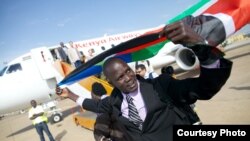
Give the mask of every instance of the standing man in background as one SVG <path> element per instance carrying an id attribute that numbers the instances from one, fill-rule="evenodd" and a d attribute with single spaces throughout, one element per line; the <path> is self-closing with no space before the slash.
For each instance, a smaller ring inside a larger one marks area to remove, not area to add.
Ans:
<path id="1" fill-rule="evenodd" d="M 136 74 L 141 76 L 142 77 L 146 79 L 149 79 L 147 78 L 152 79 L 158 77 L 158 74 L 152 71 L 153 72 L 149 72 L 146 68 L 145 65 L 141 64 L 140 64 L 136 66 Z"/>
<path id="2" fill-rule="evenodd" d="M 153 66 L 151 65 L 149 60 L 140 60 L 142 61 L 137 61 L 135 64 L 135 66 L 137 66 L 141 64 L 142 64 L 146 67 L 146 71 L 149 73 L 153 72 L 154 70 Z"/>
<path id="3" fill-rule="evenodd" d="M 29 111 L 29 119 L 32 120 L 33 125 L 35 126 L 36 130 L 39 135 L 40 139 L 40 141 L 45 141 L 45 140 L 44 136 L 43 131 L 48 135 L 50 141 L 55 141 L 47 125 L 48 119 L 45 114 L 43 109 L 42 106 L 36 104 L 38 103 L 34 100 L 30 100 L 32 101 L 30 102 L 32 106 L 32 107 Z"/>
<path id="4" fill-rule="evenodd" d="M 78 48 L 75 48 L 73 43 L 71 40 L 69 43 L 70 46 L 68 50 L 68 55 L 71 62 L 72 63 L 73 63 L 75 68 L 79 67 L 82 63 L 81 64 L 80 54 L 77 49 Z"/>
<path id="5" fill-rule="evenodd" d="M 59 46 L 58 51 L 62 59 L 62 61 L 67 62 L 68 64 L 72 64 L 71 63 L 68 57 L 68 47 L 63 44 L 65 43 L 61 42 L 60 43 L 60 48 Z"/>
<path id="6" fill-rule="evenodd" d="M 172 77 L 176 79 L 176 76 L 174 72 L 174 68 L 171 66 L 166 66 L 161 68 L 161 73 L 165 73 L 170 75 Z"/>

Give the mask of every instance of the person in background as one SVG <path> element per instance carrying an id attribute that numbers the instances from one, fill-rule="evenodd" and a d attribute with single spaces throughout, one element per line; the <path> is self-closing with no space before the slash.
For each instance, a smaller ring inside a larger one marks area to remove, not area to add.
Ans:
<path id="1" fill-rule="evenodd" d="M 75 48 L 73 43 L 71 40 L 69 43 L 70 47 L 68 49 L 68 53 L 69 59 L 73 64 L 74 62 L 74 67 L 76 68 L 80 66 L 82 63 L 81 62 L 80 55 L 77 49 L 78 48 Z"/>
<path id="2" fill-rule="evenodd" d="M 94 125 L 94 132 L 93 130 L 94 137 L 96 141 L 111 141 L 110 134 L 111 129 L 110 128 L 110 123 L 111 125 L 110 119 L 108 114 L 98 114 L 97 112 L 97 116 L 96 121 Z M 96 101 L 99 101 L 107 96 L 107 92 L 103 85 L 102 84 L 98 82 L 94 82 L 92 85 L 91 96 L 92 99 Z"/>
<path id="3" fill-rule="evenodd" d="M 91 60 L 94 56 L 95 58 L 95 50 L 92 48 L 91 47 L 88 51 L 88 52 L 87 60 Z"/>
<path id="4" fill-rule="evenodd" d="M 69 64 L 71 64 L 71 63 L 68 56 L 68 47 L 63 44 L 65 43 L 61 42 L 60 41 L 60 46 L 61 47 L 57 48 L 57 50 L 60 56 L 61 60 L 61 61 L 65 62 Z"/>
<path id="5" fill-rule="evenodd" d="M 141 61 L 137 61 L 135 64 L 135 67 L 141 64 L 142 64 L 146 67 L 147 73 L 155 72 L 154 71 L 154 69 L 149 60 L 139 60 Z"/>
<path id="6" fill-rule="evenodd" d="M 81 62 L 83 64 L 85 64 L 87 60 L 85 54 L 81 51 L 80 50 L 80 54 L 81 58 L 80 56 Z"/>
<path id="7" fill-rule="evenodd" d="M 31 121 L 32 119 L 32 122 L 35 127 L 38 134 L 40 138 L 40 141 L 45 141 L 44 135 L 43 132 L 45 132 L 49 138 L 50 141 L 55 141 L 47 125 L 48 119 L 45 114 L 44 110 L 43 110 L 42 106 L 36 104 L 38 103 L 34 100 L 30 100 L 32 101 L 30 102 L 32 106 L 32 107 L 29 111 L 28 116 Z"/>
<path id="8" fill-rule="evenodd" d="M 166 67 L 162 67 L 161 70 L 162 75 L 164 73 L 168 74 L 174 78 L 176 79 L 176 76 L 174 72 L 174 68 L 171 66 L 164 66 Z"/>
<path id="9" fill-rule="evenodd" d="M 146 79 L 149 79 L 147 78 L 152 79 L 158 77 L 158 74 L 154 72 L 148 72 L 146 69 L 145 65 L 141 64 L 140 64 L 136 66 L 136 74 L 141 76 L 142 77 Z"/>
<path id="10" fill-rule="evenodd" d="M 94 82 L 92 85 L 91 95 L 92 99 L 95 99 L 93 100 L 98 101 L 106 97 L 107 96 L 107 92 L 103 85 L 102 84 L 98 82 Z"/>

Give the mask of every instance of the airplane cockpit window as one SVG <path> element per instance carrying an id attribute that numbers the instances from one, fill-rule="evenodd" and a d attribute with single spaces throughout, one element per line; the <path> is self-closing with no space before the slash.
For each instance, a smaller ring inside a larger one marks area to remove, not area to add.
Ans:
<path id="1" fill-rule="evenodd" d="M 0 76 L 3 76 L 4 73 L 7 68 L 7 66 L 3 68 L 0 72 Z"/>
<path id="2" fill-rule="evenodd" d="M 22 68 L 20 63 L 18 63 L 16 64 L 10 65 L 10 66 L 6 72 L 8 74 L 19 71 L 22 71 Z"/>

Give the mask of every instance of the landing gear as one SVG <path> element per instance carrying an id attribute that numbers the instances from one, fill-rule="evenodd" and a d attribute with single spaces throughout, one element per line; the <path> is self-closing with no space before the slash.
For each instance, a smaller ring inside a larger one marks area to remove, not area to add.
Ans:
<path id="1" fill-rule="evenodd" d="M 57 108 L 56 105 L 56 101 L 51 101 L 47 103 L 46 103 L 44 107 L 46 108 L 44 109 L 48 109 L 48 113 L 47 111 L 48 116 L 50 116 L 50 117 L 49 119 L 52 124 L 54 123 L 58 123 L 58 122 L 62 121 L 63 117 L 63 115 L 61 111 L 61 109 Z"/>
<path id="2" fill-rule="evenodd" d="M 56 123 L 61 121 L 62 119 L 62 113 L 56 113 L 52 115 L 52 120 L 51 118 L 52 122 L 52 123 Z"/>

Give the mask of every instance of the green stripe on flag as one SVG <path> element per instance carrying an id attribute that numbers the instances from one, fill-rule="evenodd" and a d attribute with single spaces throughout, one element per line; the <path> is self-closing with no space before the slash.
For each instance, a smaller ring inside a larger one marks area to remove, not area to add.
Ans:
<path id="1" fill-rule="evenodd" d="M 183 12 L 167 22 L 166 24 L 172 23 L 176 21 L 180 20 L 185 17 L 189 15 L 191 15 L 199 9 L 206 4 L 212 0 L 201 0 L 201 1 L 189 8 Z"/>
<path id="2" fill-rule="evenodd" d="M 148 47 L 144 49 L 138 51 L 131 54 L 132 56 L 132 60 L 135 61 L 144 60 L 152 57 L 156 55 L 163 46 L 168 42 L 170 41 L 168 40 L 161 42 L 154 45 Z"/>
<path id="3" fill-rule="evenodd" d="M 150 46 L 144 49 L 138 51 L 131 54 L 132 56 L 132 60 L 135 61 L 144 60 L 152 57 L 155 56 L 164 45 L 170 41 L 168 40 L 165 41 L 151 46 Z M 198 10 L 203 6 L 212 0 L 201 0 L 201 1 L 189 8 L 183 12 L 167 22 L 167 24 L 172 23 L 181 19 L 189 15 L 191 15 Z"/>

